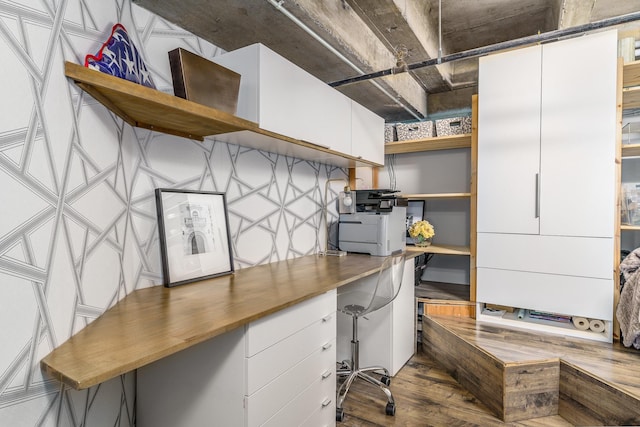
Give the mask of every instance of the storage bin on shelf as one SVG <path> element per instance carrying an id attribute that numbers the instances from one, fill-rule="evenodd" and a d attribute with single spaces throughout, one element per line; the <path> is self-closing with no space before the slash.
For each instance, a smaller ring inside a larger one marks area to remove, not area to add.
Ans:
<path id="1" fill-rule="evenodd" d="M 447 136 L 471 133 L 471 117 L 452 117 L 454 118 L 439 119 L 435 121 L 436 133 L 437 136 Z"/>
<path id="2" fill-rule="evenodd" d="M 384 131 L 385 144 L 387 142 L 397 141 L 396 140 L 396 125 L 394 124 L 385 124 Z"/>
<path id="3" fill-rule="evenodd" d="M 422 121 L 420 122 L 404 123 L 400 123 L 396 124 L 396 130 L 398 141 L 413 140 L 417 139 L 433 137 L 434 136 L 433 129 L 433 121 Z"/>

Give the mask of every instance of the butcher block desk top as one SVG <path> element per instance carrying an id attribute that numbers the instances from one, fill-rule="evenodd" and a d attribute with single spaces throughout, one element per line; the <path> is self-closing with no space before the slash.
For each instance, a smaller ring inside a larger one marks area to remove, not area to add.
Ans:
<path id="1" fill-rule="evenodd" d="M 132 292 L 79 332 L 46 356 L 41 362 L 43 369 L 52 377 L 76 389 L 85 389 L 128 372 L 310 298 L 376 273 L 385 257 L 350 254 L 342 257 L 312 255 L 238 270 L 233 274 L 171 288 L 156 286 Z M 416 255 L 406 254 L 410 258 Z"/>

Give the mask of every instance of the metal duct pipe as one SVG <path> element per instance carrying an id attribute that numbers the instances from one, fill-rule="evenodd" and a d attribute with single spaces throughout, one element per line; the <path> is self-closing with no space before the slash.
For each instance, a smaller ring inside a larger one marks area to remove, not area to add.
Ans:
<path id="1" fill-rule="evenodd" d="M 468 50 L 462 52 L 407 65 L 406 70 L 408 71 L 438 64 L 482 56 L 495 52 L 521 46 L 558 39 L 569 36 L 575 36 L 590 31 L 640 20 L 640 11 L 578 26 L 525 37 L 513 40 L 502 42 L 487 46 Z M 398 70 L 395 67 L 384 70 L 329 83 L 330 86 L 335 87 L 373 79 L 390 75 L 396 74 Z"/>
<path id="2" fill-rule="evenodd" d="M 335 55 L 341 60 L 357 72 L 364 76 L 364 72 L 356 65 L 334 48 L 326 41 L 300 20 L 296 17 L 283 6 L 283 0 L 265 0 L 269 3 L 285 16 Z M 395 96 L 388 91 L 377 82 L 371 82 L 374 86 L 414 117 L 417 119 L 422 119 L 422 117 Z"/>

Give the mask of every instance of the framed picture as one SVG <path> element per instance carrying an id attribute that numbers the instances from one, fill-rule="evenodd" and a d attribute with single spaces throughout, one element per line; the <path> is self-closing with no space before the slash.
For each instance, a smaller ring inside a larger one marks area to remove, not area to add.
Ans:
<path id="1" fill-rule="evenodd" d="M 157 188 L 155 192 L 164 280 L 164 286 L 171 287 L 199 280 L 233 273 L 233 263 L 225 193 L 186 190 L 164 189 Z"/>

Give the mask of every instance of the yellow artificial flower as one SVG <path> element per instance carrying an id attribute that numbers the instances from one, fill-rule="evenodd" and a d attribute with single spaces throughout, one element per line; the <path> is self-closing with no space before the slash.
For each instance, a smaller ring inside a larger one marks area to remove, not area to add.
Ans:
<path id="1" fill-rule="evenodd" d="M 434 228 L 429 222 L 425 220 L 421 220 L 414 223 L 409 229 L 409 235 L 414 238 L 420 236 L 426 239 L 432 238 L 435 234 Z"/>

